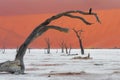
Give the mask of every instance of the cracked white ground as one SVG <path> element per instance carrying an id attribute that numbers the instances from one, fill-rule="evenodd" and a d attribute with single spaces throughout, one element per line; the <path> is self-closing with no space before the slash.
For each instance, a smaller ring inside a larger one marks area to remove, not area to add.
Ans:
<path id="1" fill-rule="evenodd" d="M 84 60 L 76 59 L 71 59 L 75 56 L 79 56 L 77 55 L 69 55 L 69 56 L 64 53 L 61 53 L 61 51 L 56 49 L 52 49 L 50 54 L 46 54 L 44 49 L 31 49 L 30 53 L 27 51 L 24 57 L 25 67 L 26 67 L 25 74 L 23 75 L 16 75 L 3 72 L 0 72 L 0 80 L 120 80 L 120 49 L 87 49 L 85 50 L 85 54 L 86 56 L 89 52 L 90 54 L 90 55 L 93 59 Z M 1 50 L 0 53 L 0 62 L 3 62 L 9 60 L 14 60 L 16 54 L 16 50 L 14 49 L 6 49 L 5 53 L 3 54 Z M 75 54 L 80 52 L 79 49 L 72 49 L 71 52 L 71 54 Z"/>

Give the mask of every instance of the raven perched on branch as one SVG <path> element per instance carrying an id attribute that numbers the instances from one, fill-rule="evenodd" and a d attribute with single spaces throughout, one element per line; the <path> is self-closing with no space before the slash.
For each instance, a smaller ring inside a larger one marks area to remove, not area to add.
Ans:
<path id="1" fill-rule="evenodd" d="M 93 13 L 92 12 L 92 8 L 89 9 L 89 14 Z"/>

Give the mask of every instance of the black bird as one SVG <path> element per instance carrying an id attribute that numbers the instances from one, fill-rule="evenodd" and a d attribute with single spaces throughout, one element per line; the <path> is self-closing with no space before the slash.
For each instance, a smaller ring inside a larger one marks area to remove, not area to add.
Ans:
<path id="1" fill-rule="evenodd" d="M 93 13 L 92 12 L 92 8 L 89 9 L 89 14 Z"/>

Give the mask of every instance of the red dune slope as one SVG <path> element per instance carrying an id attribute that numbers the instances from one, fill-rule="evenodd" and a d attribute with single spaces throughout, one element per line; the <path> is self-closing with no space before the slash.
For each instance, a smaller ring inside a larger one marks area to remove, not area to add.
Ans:
<path id="1" fill-rule="evenodd" d="M 58 31 L 54 30 L 49 30 L 37 39 L 31 43 L 29 47 L 36 48 L 44 48 L 46 47 L 45 38 L 50 38 L 50 40 L 52 48 L 59 48 L 59 44 L 63 41 L 67 44 L 68 48 L 71 44 L 73 48 L 79 48 L 78 40 L 77 39 L 73 31 L 72 32 L 72 28 L 79 29 L 77 30 L 81 29 L 84 30 L 81 37 L 82 37 L 84 47 L 87 48 L 116 48 L 114 47 L 120 48 L 120 37 L 119 39 L 120 33 L 120 11 L 119 9 L 117 10 L 112 10 L 94 11 L 97 12 L 100 18 L 102 23 L 101 24 L 97 23 L 94 17 L 92 16 L 82 16 L 85 18 L 90 22 L 95 23 L 92 25 L 86 25 L 81 21 L 77 19 L 72 19 L 67 17 L 63 17 L 51 23 L 52 25 L 56 25 L 64 27 L 70 28 L 69 32 L 66 34 L 67 33 L 62 33 Z M 45 14 L 27 15 L 9 16 L 0 16 L 0 47 L 13 48 L 17 48 L 15 47 L 20 46 L 30 33 L 34 28 L 46 19 L 50 17 L 55 14 L 50 13 L 49 14 Z"/>

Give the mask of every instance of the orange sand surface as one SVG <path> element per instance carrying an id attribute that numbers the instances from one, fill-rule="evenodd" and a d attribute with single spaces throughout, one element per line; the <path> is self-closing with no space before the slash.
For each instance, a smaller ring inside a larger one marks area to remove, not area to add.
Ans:
<path id="1" fill-rule="evenodd" d="M 100 24 L 96 22 L 96 20 L 94 16 L 87 16 L 79 15 L 82 16 L 90 22 L 95 23 L 92 25 L 86 25 L 81 21 L 77 19 L 67 18 L 69 17 L 63 17 L 59 19 L 52 22 L 51 25 L 57 25 L 63 27 L 69 28 L 70 29 L 68 33 L 65 33 L 54 30 L 49 30 L 41 36 L 32 42 L 29 47 L 36 48 L 44 48 L 46 47 L 45 38 L 49 38 L 51 43 L 51 47 L 54 48 L 60 48 L 59 44 L 63 41 L 67 44 L 68 48 L 71 44 L 73 48 L 79 48 L 79 44 L 77 38 L 72 30 L 72 28 L 74 28 L 78 30 L 82 29 L 84 31 L 81 36 L 82 40 L 83 40 L 83 44 L 85 48 L 116 48 L 114 47 L 120 48 L 120 9 L 116 9 L 118 10 L 104 10 L 94 11 L 99 14 L 97 15 L 99 16 L 102 23 Z M 26 15 L 8 16 L 0 16 L 0 48 L 4 48 L 2 47 L 9 48 L 15 48 L 21 45 L 34 28 L 45 20 L 53 15 L 55 15 L 55 13 L 50 13 L 46 14 L 38 14 Z M 77 13 L 76 15 L 78 15 Z"/>

